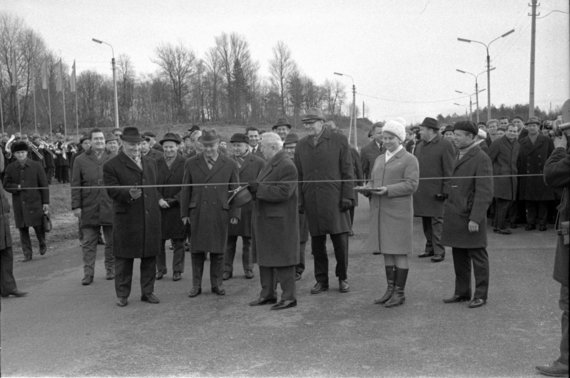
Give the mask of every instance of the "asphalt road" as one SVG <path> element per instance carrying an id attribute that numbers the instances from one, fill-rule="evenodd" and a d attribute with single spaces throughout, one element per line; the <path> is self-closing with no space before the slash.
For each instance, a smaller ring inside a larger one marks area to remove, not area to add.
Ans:
<path id="1" fill-rule="evenodd" d="M 100 247 L 94 284 L 87 287 L 81 285 L 83 259 L 76 240 L 51 245 L 47 254 L 28 263 L 15 263 L 15 273 L 20 289 L 31 292 L 26 298 L 2 298 L 1 325 L 1 368 L 3 376 L 386 376 L 535 376 L 534 365 L 548 363 L 558 356 L 560 313 L 557 302 L 559 286 L 552 278 L 555 237 L 554 230 L 525 232 L 519 228 L 510 236 L 488 234 L 491 275 L 488 305 L 472 310 L 464 304 L 443 304 L 441 299 L 453 293 L 454 274 L 450 251 L 444 262 L 436 264 L 416 257 L 423 244 L 420 221 L 415 222 L 414 247 L 404 305 L 389 309 L 373 304 L 373 300 L 382 295 L 385 287 L 383 258 L 362 249 L 367 227 L 367 203 L 360 201 L 355 224 L 356 236 L 350 240 L 349 270 L 350 294 L 340 294 L 334 275 L 334 256 L 330 262 L 331 291 L 315 296 L 308 293 L 314 282 L 311 257 L 308 253 L 308 268 L 298 286 L 298 308 L 271 312 L 268 307 L 250 307 L 246 304 L 257 297 L 260 288 L 258 278 L 245 280 L 241 266 L 241 253 L 236 256 L 234 278 L 225 282 L 227 296 L 219 297 L 209 292 L 208 273 L 204 278 L 205 293 L 195 298 L 187 298 L 191 283 L 191 269 L 188 256 L 183 280 L 176 282 L 171 281 L 171 273 L 156 283 L 155 292 L 162 302 L 158 306 L 140 302 L 140 289 L 136 272 L 129 306 L 122 308 L 116 307 L 113 282 L 105 280 Z"/>

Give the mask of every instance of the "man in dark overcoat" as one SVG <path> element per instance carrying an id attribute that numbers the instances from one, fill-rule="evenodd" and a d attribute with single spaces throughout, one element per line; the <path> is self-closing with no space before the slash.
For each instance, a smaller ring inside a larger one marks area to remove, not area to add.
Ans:
<path id="1" fill-rule="evenodd" d="M 283 142 L 277 133 L 264 133 L 261 143 L 261 149 L 267 160 L 267 164 L 254 181 L 250 182 L 248 188 L 255 198 L 253 213 L 253 248 L 255 249 L 260 272 L 261 290 L 259 298 L 249 304 L 253 306 L 276 303 L 270 309 L 278 310 L 295 307 L 297 303 L 295 292 L 295 267 L 299 262 L 299 242 L 297 190 L 297 171 L 295 165 L 288 155 L 286 151 L 281 150 Z M 281 300 L 277 303 L 277 296 L 275 290 L 275 281 L 280 283 L 282 290 Z"/>
<path id="2" fill-rule="evenodd" d="M 441 235 L 443 228 L 443 204 L 448 192 L 449 177 L 452 175 L 455 158 L 455 152 L 451 143 L 440 134 L 437 119 L 426 117 L 420 125 L 420 139 L 415 148 L 414 153 L 419 163 L 420 179 L 418 189 L 413 196 L 413 202 L 414 216 L 422 218 L 422 226 L 426 241 L 424 252 L 418 256 L 421 258 L 430 257 L 432 262 L 442 262 L 445 257 L 445 249 L 441 242 Z"/>
<path id="3" fill-rule="evenodd" d="M 489 149 L 489 156 L 493 165 L 494 185 L 495 211 L 494 232 L 507 235 L 512 233 L 507 224 L 515 223 L 512 206 L 517 197 L 517 163 L 520 146 L 517 137 L 517 127 L 510 123 L 507 127 L 506 134 L 492 143 Z M 508 176 L 506 177 L 497 177 L 499 176 Z"/>
<path id="4" fill-rule="evenodd" d="M 372 139 L 368 144 L 361 149 L 360 154 L 361 160 L 361 164 L 363 175 L 365 180 L 369 180 L 371 172 L 373 168 L 376 158 L 380 155 L 385 151 L 382 144 L 382 140 L 383 122 L 378 122 L 373 124 L 371 129 Z"/>
<path id="5" fill-rule="evenodd" d="M 469 307 L 474 308 L 482 306 L 487 302 L 489 279 L 489 263 L 487 251 L 486 214 L 488 208 L 492 201 L 493 192 L 492 167 L 489 157 L 480 148 L 476 141 L 478 130 L 476 125 L 470 121 L 461 121 L 454 124 L 454 142 L 458 150 L 458 156 L 449 185 L 449 196 L 444 205 L 444 215 L 442 239 L 442 244 L 452 247 L 453 260 L 456 279 L 454 296 L 444 300 L 445 304 L 466 301 L 470 301 Z M 471 265 L 472 263 L 475 279 L 475 291 L 471 299 Z"/>
<path id="6" fill-rule="evenodd" d="M 181 194 L 181 217 L 184 224 L 191 224 L 191 251 L 193 282 L 188 297 L 195 297 L 201 293 L 201 283 L 206 253 L 210 253 L 210 277 L 212 292 L 218 295 L 226 295 L 222 283 L 223 261 L 228 235 L 228 227 L 229 223 L 236 224 L 239 220 L 240 208 L 230 208 L 228 202 L 229 192 L 239 186 L 239 169 L 237 163 L 229 157 L 219 153 L 218 149 L 220 140 L 215 130 L 203 130 L 199 141 L 203 146 L 204 150 L 186 161 L 184 170 L 183 187 Z"/>
<path id="7" fill-rule="evenodd" d="M 157 160 L 158 176 L 158 189 L 160 196 L 159 203 L 161 210 L 161 222 L 162 236 L 161 247 L 157 259 L 157 266 L 156 279 L 160 281 L 167 272 L 166 261 L 166 250 L 165 246 L 167 239 L 172 241 L 173 255 L 172 266 L 173 274 L 172 278 L 174 282 L 181 279 L 181 275 L 184 271 L 185 255 L 184 244 L 187 234 L 185 225 L 182 222 L 180 216 L 180 200 L 181 186 L 169 186 L 183 183 L 185 158 L 177 152 L 182 142 L 179 135 L 172 133 L 166 133 L 160 142 L 163 152 L 163 157 Z"/>
<path id="8" fill-rule="evenodd" d="M 328 290 L 329 285 L 328 268 L 328 259 L 326 249 L 326 234 L 330 235 L 334 249 L 336 261 L 336 275 L 339 280 L 339 290 L 344 293 L 350 290 L 347 280 L 348 252 L 348 235 L 351 228 L 349 209 L 354 206 L 354 174 L 352 160 L 347 138 L 324 127 L 325 119 L 320 109 L 309 109 L 302 119 L 305 127 L 311 133 L 299 141 L 295 153 L 295 164 L 298 170 L 300 211 L 306 212 L 311 238 L 311 244 L 314 260 L 316 284 L 311 290 L 311 294 L 317 294 Z"/>
<path id="9" fill-rule="evenodd" d="M 570 129 L 566 129 L 565 135 L 558 136 L 554 140 L 555 149 L 547 161 L 544 168 L 544 177 L 547 184 L 555 188 L 563 189 L 559 210 L 559 222 L 556 226 L 558 231 L 553 277 L 561 285 L 559 299 L 559 305 L 562 312 L 561 327 L 560 356 L 548 366 L 537 366 L 536 368 L 542 375 L 567 377 L 569 372 L 569 285 L 570 243 L 569 227 L 570 215 L 570 151 L 567 146 L 570 138 Z"/>
<path id="10" fill-rule="evenodd" d="M 107 187 L 108 193 L 113 200 L 114 213 L 113 224 L 113 248 L 115 259 L 115 288 L 118 299 L 116 304 L 121 307 L 127 306 L 131 288 L 133 264 L 135 258 L 140 258 L 141 290 L 141 300 L 150 303 L 159 303 L 159 299 L 154 294 L 154 289 L 156 265 L 156 257 L 160 249 L 161 233 L 161 225 L 159 203 L 159 194 L 156 186 L 157 180 L 157 168 L 154 160 L 141 156 L 141 144 L 142 138 L 137 127 L 125 127 L 121 136 L 122 144 L 122 149 L 119 154 L 103 165 L 104 183 Z"/>
<path id="11" fill-rule="evenodd" d="M 28 145 L 24 142 L 15 142 L 12 146 L 12 152 L 16 160 L 7 166 L 4 178 L 4 186 L 8 192 L 12 194 L 12 199 L 16 226 L 19 230 L 24 257 L 23 261 L 28 261 L 32 260 L 32 247 L 29 232 L 29 227 L 33 227 L 35 231 L 39 244 L 39 251 L 41 256 L 47 252 L 46 235 L 43 225 L 43 215 L 49 211 L 49 191 L 47 179 L 43 168 L 40 163 L 34 161 L 28 158 Z"/>
<path id="12" fill-rule="evenodd" d="M 104 263 L 106 271 L 106 279 L 110 280 L 114 278 L 115 265 L 113 251 L 113 203 L 106 190 L 92 187 L 103 186 L 103 165 L 114 156 L 105 149 L 105 135 L 100 129 L 93 129 L 90 133 L 91 147 L 76 158 L 72 172 L 71 206 L 75 216 L 80 220 L 80 224 L 82 237 L 81 242 L 84 266 L 84 277 L 82 281 L 82 285 L 89 285 L 93 282 L 95 262 L 100 231 L 102 228 L 105 239 Z"/>
<path id="13" fill-rule="evenodd" d="M 527 224 L 525 228 L 528 231 L 536 229 L 538 222 L 538 227 L 541 232 L 547 230 L 548 206 L 548 201 L 554 200 L 554 191 L 545 184 L 542 176 L 545 163 L 548 158 L 554 149 L 552 140 L 540 133 L 540 120 L 536 117 L 530 117 L 526 124 L 527 136 L 519 140 L 520 146 L 518 160 L 518 171 L 520 175 L 533 174 L 538 175 L 534 177 L 529 177 L 521 176 L 519 181 L 520 199 L 525 201 L 525 205 L 527 218 Z"/>
<path id="14" fill-rule="evenodd" d="M 242 265 L 246 279 L 250 279 L 254 277 L 251 247 L 251 233 L 252 221 L 251 214 L 253 207 L 253 203 L 249 203 L 241 207 L 241 220 L 236 224 L 230 224 L 228 230 L 228 241 L 226 251 L 224 257 L 224 266 L 223 279 L 226 280 L 233 276 L 233 265 L 238 237 L 242 237 Z M 248 182 L 256 179 L 259 173 L 265 165 L 264 159 L 250 152 L 248 138 L 245 134 L 237 133 L 230 138 L 230 149 L 233 160 L 237 162 L 239 169 L 239 178 L 240 182 Z"/>
<path id="15" fill-rule="evenodd" d="M 18 290 L 16 282 L 13 273 L 13 260 L 12 241 L 10 232 L 9 217 L 10 207 L 8 198 L 0 181 L 0 295 L 3 297 L 7 297 L 11 295 L 17 297 L 22 297 L 28 294 L 25 292 Z"/>

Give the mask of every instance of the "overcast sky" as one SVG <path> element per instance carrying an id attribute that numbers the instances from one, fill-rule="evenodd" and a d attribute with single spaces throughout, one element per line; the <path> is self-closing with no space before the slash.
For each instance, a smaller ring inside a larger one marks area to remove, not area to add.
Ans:
<path id="1" fill-rule="evenodd" d="M 474 78 L 455 72 L 456 68 L 478 73 L 486 69 L 486 49 L 478 44 L 458 42 L 457 37 L 488 42 L 514 28 L 514 33 L 493 43 L 490 48 L 491 63 L 496 69 L 491 72 L 492 105 L 529 103 L 529 91 L 531 23 L 529 1 L 523 0 L 286 0 L 279 1 L 251 0 L 2 0 L 2 10 L 22 17 L 27 25 L 40 34 L 52 50 L 70 65 L 76 60 L 78 73 L 85 70 L 94 70 L 110 76 L 110 48 L 92 42 L 91 38 L 103 39 L 113 45 L 116 56 L 123 54 L 130 56 L 138 74 L 156 72 L 157 66 L 151 62 L 155 48 L 162 42 L 181 43 L 192 48 L 200 58 L 214 43 L 214 38 L 224 32 L 242 34 L 249 43 L 253 59 L 260 63 L 260 75 L 268 78 L 268 62 L 278 40 L 286 42 L 302 72 L 321 84 L 327 79 L 340 79 L 350 89 L 351 79 L 333 76 L 334 70 L 353 76 L 357 90 L 357 105 L 366 104 L 366 115 L 374 121 L 402 116 L 409 122 L 419 122 L 426 116 L 466 111 L 452 103 L 457 102 L 468 106 L 469 98 L 462 98 L 454 90 L 474 93 Z M 543 18 L 537 20 L 535 104 L 543 109 L 555 108 L 570 98 L 569 25 L 569 0 L 541 0 L 539 10 Z M 486 77 L 485 73 L 479 77 L 479 88 L 487 88 Z M 480 106 L 486 105 L 486 92 L 480 95 Z"/>

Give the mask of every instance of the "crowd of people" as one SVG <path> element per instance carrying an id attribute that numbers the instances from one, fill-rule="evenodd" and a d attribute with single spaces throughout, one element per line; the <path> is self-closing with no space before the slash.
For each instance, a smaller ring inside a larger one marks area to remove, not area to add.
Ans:
<path id="1" fill-rule="evenodd" d="M 489 261 L 487 251 L 487 219 L 496 234 L 509 235 L 521 222 L 527 231 L 548 229 L 551 206 L 562 199 L 560 218 L 554 226 L 560 235 L 555 278 L 562 284 L 561 305 L 567 343 L 558 362 L 567 370 L 568 300 L 568 135 L 555 135 L 536 117 L 493 120 L 478 125 L 468 120 L 441 126 L 435 118 L 426 117 L 420 125 L 406 127 L 403 118 L 374 124 L 370 130 L 370 141 L 359 151 L 349 145 L 347 138 L 319 109 L 310 109 L 301 117 L 307 136 L 300 138 L 285 118 L 278 120 L 269 132 L 250 127 L 224 142 L 215 130 L 193 126 L 184 136 L 169 132 L 159 138 L 152 132 L 141 133 L 137 127 L 116 128 L 109 136 L 99 129 L 93 129 L 74 146 L 58 135 L 53 145 L 35 134 L 29 141 L 24 134 L 6 140 L 3 170 L 3 187 L 12 195 L 15 223 L 19 231 L 25 262 L 33 259 L 29 227 L 34 227 L 42 256 L 46 252 L 45 215 L 49 210 L 49 184 L 52 178 L 62 183 L 71 182 L 72 209 L 79 221 L 84 264 L 83 286 L 94 282 L 96 252 L 103 235 L 105 247 L 105 279 L 114 280 L 118 306 L 125 307 L 130 297 L 134 258 L 141 259 L 141 300 L 152 304 L 161 302 L 154 292 L 155 281 L 167 276 L 166 251 L 172 249 L 172 281 L 181 280 L 185 265 L 185 249 L 191 253 L 192 283 L 188 297 L 202 295 L 202 279 L 205 261 L 209 259 L 211 293 L 225 296 L 224 281 L 232 279 L 238 237 L 242 239 L 242 269 L 246 279 L 254 278 L 254 263 L 259 266 L 261 291 L 251 306 L 271 304 L 274 311 L 297 306 L 295 282 L 302 278 L 305 267 L 305 248 L 309 240 L 314 262 L 315 283 L 310 292 L 313 296 L 329 290 L 329 264 L 326 246 L 327 234 L 332 242 L 336 262 L 335 273 L 340 293 L 350 292 L 348 276 L 349 244 L 359 192 L 370 204 L 370 227 L 364 249 L 384 256 L 386 283 L 385 295 L 373 302 L 388 308 L 404 304 L 413 236 L 413 217 L 421 217 L 426 248 L 417 256 L 437 263 L 445 260 L 447 247 L 451 247 L 455 276 L 454 292 L 444 303 L 468 302 L 469 309 L 486 305 L 489 281 Z M 2 251 L 2 296 L 23 296 L 27 293 L 18 290 L 12 272 L 12 250 L 7 218 L 9 207 L 2 189 L 0 244 Z M 475 278 L 475 289 L 471 288 L 471 269 Z"/>

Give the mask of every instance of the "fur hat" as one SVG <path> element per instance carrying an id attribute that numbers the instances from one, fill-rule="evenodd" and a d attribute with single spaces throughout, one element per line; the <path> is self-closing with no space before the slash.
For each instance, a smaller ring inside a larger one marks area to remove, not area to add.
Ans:
<path id="1" fill-rule="evenodd" d="M 438 123 L 436 119 L 430 117 L 426 117 L 420 125 L 420 126 L 433 129 L 437 131 L 439 130 L 439 128 Z"/>
<path id="2" fill-rule="evenodd" d="M 470 133 L 474 135 L 475 136 L 479 135 L 478 134 L 479 129 L 476 124 L 471 121 L 459 121 L 454 124 L 454 130 L 462 130 Z"/>
<path id="3" fill-rule="evenodd" d="M 26 142 L 21 141 L 17 141 L 12 144 L 11 149 L 12 153 L 15 153 L 19 151 L 27 151 L 29 150 L 28 145 Z"/>
<path id="4" fill-rule="evenodd" d="M 405 126 L 398 122 L 393 120 L 388 120 L 384 126 L 383 130 L 384 134 L 386 132 L 390 133 L 394 135 L 400 139 L 400 141 L 404 141 L 406 137 Z"/>
<path id="5" fill-rule="evenodd" d="M 181 139 L 179 135 L 178 134 L 169 132 L 170 133 L 166 133 L 160 141 L 159 143 L 161 146 L 164 142 L 169 141 L 177 143 L 175 144 L 179 144 L 181 143 Z"/>

